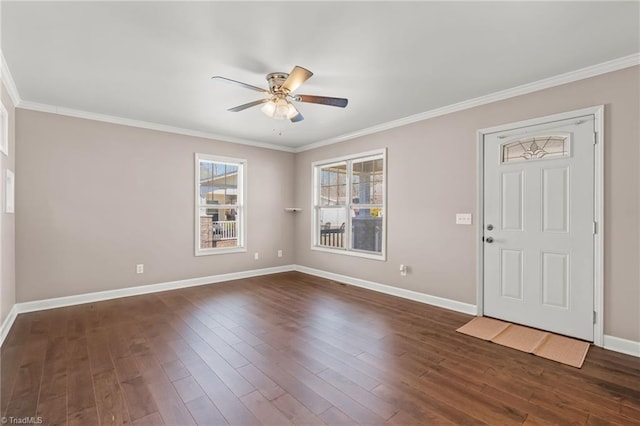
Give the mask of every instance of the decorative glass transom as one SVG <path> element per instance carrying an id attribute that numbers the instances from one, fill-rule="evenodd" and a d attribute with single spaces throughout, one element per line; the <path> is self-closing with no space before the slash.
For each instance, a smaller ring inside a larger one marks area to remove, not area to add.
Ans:
<path id="1" fill-rule="evenodd" d="M 512 142 L 506 144 L 502 146 L 502 163 L 542 159 L 549 159 L 565 157 L 569 156 L 569 136 L 551 135 L 553 136 L 542 136 L 528 137 Z"/>

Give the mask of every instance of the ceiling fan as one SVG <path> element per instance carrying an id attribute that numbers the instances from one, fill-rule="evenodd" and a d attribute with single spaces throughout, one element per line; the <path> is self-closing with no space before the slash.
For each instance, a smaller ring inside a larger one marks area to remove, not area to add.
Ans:
<path id="1" fill-rule="evenodd" d="M 268 116 L 275 119 L 288 119 L 292 122 L 298 122 L 304 119 L 302 115 L 291 102 L 292 101 L 312 103 L 339 107 L 343 108 L 347 106 L 348 99 L 322 96 L 294 94 L 297 88 L 314 74 L 310 71 L 300 66 L 295 66 L 290 74 L 279 72 L 270 73 L 266 77 L 269 88 L 268 90 L 255 86 L 220 76 L 215 76 L 211 79 L 216 79 L 245 88 L 263 93 L 270 97 L 263 99 L 251 102 L 228 109 L 228 111 L 237 112 L 259 105 L 263 104 L 262 111 Z"/>

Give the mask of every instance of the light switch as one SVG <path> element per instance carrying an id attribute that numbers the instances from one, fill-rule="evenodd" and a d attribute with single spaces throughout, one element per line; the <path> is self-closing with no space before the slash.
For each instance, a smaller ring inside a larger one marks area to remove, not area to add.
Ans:
<path id="1" fill-rule="evenodd" d="M 461 225 L 471 225 L 472 223 L 472 214 L 470 213 L 460 213 L 456 214 L 456 224 Z"/>

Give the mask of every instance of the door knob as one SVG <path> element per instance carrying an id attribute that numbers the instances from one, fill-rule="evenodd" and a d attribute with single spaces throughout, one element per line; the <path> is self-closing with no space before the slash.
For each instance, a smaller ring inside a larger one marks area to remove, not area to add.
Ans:
<path id="1" fill-rule="evenodd" d="M 488 237 L 484 240 L 488 243 L 493 243 L 494 239 L 492 237 Z"/>

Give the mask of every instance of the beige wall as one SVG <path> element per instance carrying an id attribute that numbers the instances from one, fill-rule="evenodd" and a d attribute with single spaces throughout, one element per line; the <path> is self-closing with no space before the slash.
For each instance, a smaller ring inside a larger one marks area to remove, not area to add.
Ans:
<path id="1" fill-rule="evenodd" d="M 6 170 L 9 169 L 16 173 L 16 180 L 18 179 L 15 167 L 15 128 L 14 123 L 15 111 L 14 106 L 3 84 L 0 82 L 0 90 L 2 102 L 8 111 L 9 119 L 9 157 L 0 153 L 0 198 L 0 211 L 1 235 L 0 258 L 0 324 L 4 321 L 16 300 L 15 293 L 16 286 L 15 273 L 15 214 L 9 214 L 5 213 L 4 204 Z"/>
<path id="2" fill-rule="evenodd" d="M 16 123 L 20 143 L 18 149 L 17 208 L 19 215 L 17 226 L 17 301 L 21 302 L 269 267 L 293 264 L 293 216 L 283 208 L 293 204 L 293 186 L 294 154 L 52 114 L 31 111 L 17 108 Z M 248 207 L 248 252 L 242 253 L 194 257 L 194 156 L 195 152 L 247 159 Z M 145 274 L 134 273 L 137 262 L 145 264 Z M 284 257 L 277 258 L 277 249 L 283 249 Z M 260 252 L 260 260 L 254 260 L 253 252 Z"/>
<path id="3" fill-rule="evenodd" d="M 269 150 L 19 109 L 15 110 L 18 136 L 17 179 L 17 301 L 20 302 L 295 263 L 467 303 L 476 303 L 475 226 L 455 226 L 454 213 L 476 212 L 476 135 L 477 129 L 605 103 L 605 334 L 640 342 L 640 176 L 639 119 L 640 67 L 636 67 L 424 121 L 295 155 Z M 310 250 L 310 162 L 384 147 L 388 148 L 388 258 L 386 262 L 337 255 Z M 248 158 L 248 253 L 198 257 L 193 256 L 193 152 Z M 410 266 L 409 276 L 401 277 L 397 271 L 400 262 Z M 303 207 L 304 211 L 295 215 L 282 211 L 285 206 Z M 145 274 L 135 275 L 135 263 L 145 263 Z M 276 249 L 283 248 L 285 257 L 277 259 Z M 261 253 L 260 261 L 252 260 L 255 250 Z"/>
<path id="4" fill-rule="evenodd" d="M 640 231 L 639 120 L 640 66 L 600 76 L 420 122 L 375 134 L 301 153 L 296 156 L 296 204 L 306 210 L 296 218 L 296 263 L 302 265 L 472 304 L 476 303 L 476 226 L 455 226 L 455 213 L 472 212 L 476 218 L 476 150 L 478 129 L 601 104 L 605 106 L 605 334 L 640 342 Z M 388 260 L 384 262 L 314 251 L 310 250 L 311 162 L 384 147 L 388 148 Z M 398 268 L 401 263 L 408 265 L 411 272 L 405 277 L 401 277 Z"/>

